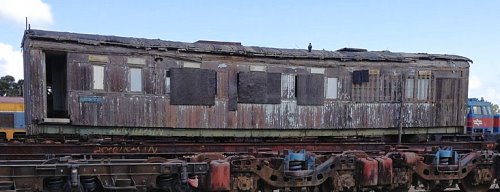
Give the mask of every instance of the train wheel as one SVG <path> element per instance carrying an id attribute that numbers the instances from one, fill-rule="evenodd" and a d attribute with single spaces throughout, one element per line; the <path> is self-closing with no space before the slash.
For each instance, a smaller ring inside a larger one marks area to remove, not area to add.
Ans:
<path id="1" fill-rule="evenodd" d="M 104 190 L 98 178 L 97 177 L 87 176 L 81 176 L 80 178 L 80 182 L 82 189 L 82 191 L 87 192 L 100 192 L 104 191 Z"/>
<path id="2" fill-rule="evenodd" d="M 260 180 L 258 182 L 258 188 L 259 190 L 257 191 L 264 192 L 273 192 L 274 189 L 271 188 L 271 186 L 267 185 L 264 181 Z"/>
<path id="3" fill-rule="evenodd" d="M 475 185 L 470 182 L 465 181 L 463 180 L 459 185 L 460 189 L 465 192 L 486 192 L 490 189 L 491 185 L 491 183 L 485 183 L 477 185 Z"/>
<path id="4" fill-rule="evenodd" d="M 333 186 L 332 182 L 333 184 L 332 178 L 328 178 L 319 188 L 320 190 L 318 191 L 323 192 L 329 192 L 333 191 Z"/>
<path id="5" fill-rule="evenodd" d="M 481 170 L 489 172 L 487 173 L 482 173 L 481 175 L 488 177 L 491 179 L 490 182 L 485 182 L 483 181 L 481 182 L 478 176 L 479 175 L 478 171 L 476 171 L 472 172 L 463 179 L 459 184 L 460 189 L 465 192 L 488 192 L 492 184 L 493 180 L 491 177 L 492 175 L 491 170 L 487 169 L 483 169 Z M 486 178 L 484 179 L 489 179 L 487 178 Z"/>
<path id="6" fill-rule="evenodd" d="M 62 177 L 48 177 L 44 179 L 44 192 L 68 192 L 70 191 L 68 183 L 66 178 Z"/>
<path id="7" fill-rule="evenodd" d="M 449 183 L 444 183 L 442 184 L 434 184 L 428 189 L 432 192 L 441 192 L 445 190 L 446 188 L 450 187 Z"/>

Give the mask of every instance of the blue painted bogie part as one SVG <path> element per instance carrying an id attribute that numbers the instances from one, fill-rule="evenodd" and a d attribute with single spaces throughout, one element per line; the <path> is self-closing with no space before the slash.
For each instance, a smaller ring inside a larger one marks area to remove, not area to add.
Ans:
<path id="1" fill-rule="evenodd" d="M 438 165 L 444 162 L 448 163 L 449 164 L 454 164 L 459 162 L 459 157 L 458 153 L 451 148 L 439 148 L 436 153 L 433 162 L 433 164 Z"/>
<path id="2" fill-rule="evenodd" d="M 288 154 L 284 157 L 284 167 L 285 171 L 289 171 L 310 170 L 314 170 L 315 166 L 315 158 L 306 152 L 307 151 L 303 149 L 298 152 L 297 153 L 291 150 L 288 150 Z"/>

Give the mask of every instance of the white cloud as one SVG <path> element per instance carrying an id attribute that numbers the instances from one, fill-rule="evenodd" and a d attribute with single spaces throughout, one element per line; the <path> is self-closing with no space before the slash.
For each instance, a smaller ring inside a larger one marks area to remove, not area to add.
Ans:
<path id="1" fill-rule="evenodd" d="M 23 60 L 21 51 L 14 50 L 14 49 L 11 45 L 5 44 L 0 42 L 0 76 L 10 75 L 15 77 L 16 80 L 21 79 L 23 79 Z"/>
<path id="2" fill-rule="evenodd" d="M 469 89 L 477 89 L 481 88 L 482 84 L 481 80 L 478 76 L 472 75 L 470 75 L 469 84 Z"/>
<path id="3" fill-rule="evenodd" d="M 483 97 L 487 100 L 492 102 L 496 104 L 500 104 L 500 89 L 497 87 L 489 87 L 485 88 L 485 94 L 484 92 L 485 97 Z"/>
<path id="4" fill-rule="evenodd" d="M 0 19 L 4 19 L 10 21 L 12 21 L 23 26 L 25 25 L 25 18 L 28 17 L 28 21 L 29 23 L 38 27 L 43 26 L 47 26 L 53 24 L 53 19 L 51 11 L 50 6 L 40 0 L 0 0 Z"/>
<path id="5" fill-rule="evenodd" d="M 470 75 L 469 82 L 469 97 L 472 98 L 483 98 L 486 100 L 496 104 L 500 104 L 500 87 L 495 84 L 497 83 L 486 82 L 478 76 L 474 75 Z"/>

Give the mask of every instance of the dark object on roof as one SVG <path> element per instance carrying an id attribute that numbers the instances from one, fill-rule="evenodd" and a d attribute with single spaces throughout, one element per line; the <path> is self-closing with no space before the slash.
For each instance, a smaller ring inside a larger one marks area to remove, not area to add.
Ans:
<path id="1" fill-rule="evenodd" d="M 336 51 L 314 50 L 294 49 L 270 48 L 266 47 L 246 46 L 242 46 L 236 43 L 215 43 L 208 41 L 203 41 L 196 43 L 189 43 L 152 39 L 125 37 L 73 33 L 38 30 L 26 30 L 24 39 L 28 38 L 51 41 L 58 41 L 69 42 L 99 46 L 100 45 L 108 45 L 144 49 L 175 50 L 185 52 L 193 52 L 226 55 L 235 55 L 253 57 L 274 57 L 281 58 L 304 59 L 338 60 L 343 61 L 382 61 L 409 62 L 417 60 L 451 60 L 473 62 L 465 57 L 455 55 L 416 53 L 400 53 L 385 51 L 360 51 L 363 49 L 355 49 L 349 48 Z"/>
<path id="2" fill-rule="evenodd" d="M 238 46 L 242 46 L 241 42 L 234 42 L 218 41 L 203 40 L 199 40 L 194 43 L 197 43 L 214 44 L 219 45 L 223 45 Z"/>
<path id="3" fill-rule="evenodd" d="M 367 49 L 357 48 L 350 48 L 347 47 L 339 49 L 336 51 L 343 52 L 367 52 Z"/>
<path id="4" fill-rule="evenodd" d="M 312 50 L 312 45 L 313 44 L 309 43 L 308 48 L 308 52 L 311 52 Z"/>

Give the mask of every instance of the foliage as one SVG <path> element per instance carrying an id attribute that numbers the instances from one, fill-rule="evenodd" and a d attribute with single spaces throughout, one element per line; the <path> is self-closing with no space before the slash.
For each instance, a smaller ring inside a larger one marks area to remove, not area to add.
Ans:
<path id="1" fill-rule="evenodd" d="M 16 82 L 14 77 L 9 75 L 5 75 L 7 76 L 0 77 L 0 96 L 23 96 L 23 88 L 24 80 L 21 79 Z"/>
<path id="2" fill-rule="evenodd" d="M 499 114 L 500 112 L 499 105 L 497 104 L 493 104 L 492 106 L 492 110 L 494 114 Z"/>

